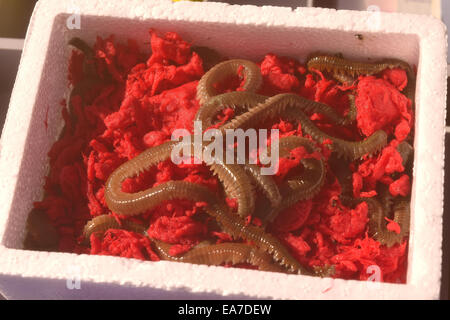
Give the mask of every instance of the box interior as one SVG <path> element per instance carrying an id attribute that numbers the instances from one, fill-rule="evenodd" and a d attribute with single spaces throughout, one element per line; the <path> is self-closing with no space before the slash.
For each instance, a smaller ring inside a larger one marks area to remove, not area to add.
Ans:
<path id="1" fill-rule="evenodd" d="M 419 39 L 415 34 L 375 33 L 363 33 L 363 40 L 358 39 L 354 31 L 340 31 L 316 28 L 247 25 L 243 23 L 232 24 L 150 19 L 144 22 L 137 20 L 101 16 L 81 15 L 81 30 L 68 30 L 65 24 L 70 14 L 59 14 L 54 21 L 48 49 L 46 55 L 38 92 L 34 105 L 30 105 L 32 116 L 22 160 L 9 219 L 1 244 L 8 248 L 21 249 L 25 234 L 25 221 L 34 201 L 42 200 L 44 179 L 49 169 L 47 153 L 60 134 L 63 124 L 61 113 L 61 100 L 66 97 L 68 90 L 67 70 L 69 57 L 72 49 L 67 45 L 67 41 L 76 35 L 92 45 L 98 36 L 106 37 L 114 33 L 118 41 L 125 41 L 129 38 L 137 40 L 141 48 L 149 52 L 150 44 L 149 29 L 153 28 L 160 33 L 175 31 L 185 39 L 197 45 L 208 46 L 215 49 L 231 58 L 238 57 L 260 61 L 266 53 L 295 57 L 303 63 L 308 54 L 318 51 L 333 53 L 342 53 L 345 57 L 363 60 L 393 57 L 404 60 L 414 66 L 418 66 L 420 53 Z M 413 182 L 412 197 L 411 232 L 414 228 L 414 210 L 415 188 Z M 39 70 L 29 71 L 37 74 Z M 416 113 L 420 112 L 416 106 Z M 408 279 L 410 269 L 408 265 Z"/>

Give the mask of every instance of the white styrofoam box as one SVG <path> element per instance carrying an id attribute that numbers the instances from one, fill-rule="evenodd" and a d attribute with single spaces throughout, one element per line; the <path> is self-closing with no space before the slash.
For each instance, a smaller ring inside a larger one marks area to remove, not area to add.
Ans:
<path id="1" fill-rule="evenodd" d="M 32 17 L 0 145 L 1 206 L 0 211 L 0 290 L 9 298 L 268 298 L 286 299 L 417 298 L 438 299 L 440 290 L 443 196 L 444 134 L 446 87 L 446 30 L 442 22 L 428 16 L 331 10 L 327 9 L 238 6 L 210 2 L 204 3 L 136 0 L 130 1 L 114 1 L 86 0 L 72 1 L 49 0 L 39 1 Z M 79 36 L 92 44 L 97 35 L 106 36 L 115 33 L 119 41 L 131 37 L 143 43 L 149 41 L 148 28 L 154 28 L 161 32 L 176 31 L 185 39 L 199 45 L 207 45 L 229 56 L 259 60 L 268 52 L 295 57 L 303 61 L 308 54 L 314 51 L 340 52 L 352 59 L 395 57 L 417 66 L 416 122 L 414 179 L 412 193 L 411 231 L 409 246 L 407 284 L 390 284 L 308 277 L 230 268 L 200 266 L 173 262 L 144 262 L 126 258 L 26 251 L 22 249 L 26 219 L 33 202 L 41 199 L 43 182 L 48 169 L 47 152 L 55 141 L 62 126 L 61 109 L 56 107 L 67 91 L 67 69 L 70 50 L 66 44 L 71 37 Z M 74 18 L 73 12 L 80 12 L 80 30 L 67 28 L 67 21 Z M 355 34 L 364 34 L 364 41 L 358 40 Z M 76 290 L 75 280 L 80 280 L 81 289 Z M 43 125 L 48 110 L 48 129 Z"/>

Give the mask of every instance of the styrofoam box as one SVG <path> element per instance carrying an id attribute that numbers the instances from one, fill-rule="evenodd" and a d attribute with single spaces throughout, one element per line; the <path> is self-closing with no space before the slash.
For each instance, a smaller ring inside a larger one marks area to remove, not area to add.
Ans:
<path id="1" fill-rule="evenodd" d="M 221 3 L 207 3 L 156 1 L 102 1 L 98 0 L 74 1 L 39 1 L 32 17 L 1 141 L 0 174 L 1 178 L 0 235 L 0 291 L 8 298 L 262 298 L 289 299 L 414 298 L 438 299 L 440 289 L 443 198 L 444 134 L 446 88 L 446 28 L 439 20 L 425 16 L 371 12 L 337 11 L 328 9 L 233 6 Z M 78 35 L 92 45 L 97 35 L 106 36 L 114 33 L 121 42 L 131 37 L 143 44 L 149 41 L 149 28 L 154 28 L 160 32 L 175 31 L 192 43 L 209 46 L 228 56 L 259 60 L 268 52 L 295 57 L 303 61 L 312 51 L 342 52 L 346 57 L 360 59 L 393 57 L 402 59 L 417 67 L 415 158 L 407 278 L 407 284 L 393 284 L 291 275 L 234 268 L 212 267 L 170 262 L 146 262 L 125 258 L 27 251 L 22 249 L 26 219 L 33 202 L 42 199 L 44 178 L 48 170 L 48 151 L 57 138 L 63 123 L 59 103 L 68 91 L 67 70 L 70 51 L 67 40 Z M 80 13 L 80 29 L 67 29 L 73 12 Z M 364 40 L 359 40 L 354 34 L 363 34 Z M 48 129 L 44 124 L 47 118 Z"/>

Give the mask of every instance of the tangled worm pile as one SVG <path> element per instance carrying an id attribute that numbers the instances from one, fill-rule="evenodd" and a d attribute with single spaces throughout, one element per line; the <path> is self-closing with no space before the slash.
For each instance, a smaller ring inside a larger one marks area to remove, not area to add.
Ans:
<path id="1" fill-rule="evenodd" d="M 236 243 L 210 244 L 201 243 L 180 257 L 171 256 L 168 252 L 168 245 L 152 239 L 153 247 L 161 259 L 201 264 L 218 265 L 225 263 L 249 263 L 256 266 L 261 270 L 311 275 L 319 274 L 301 265 L 277 239 L 265 231 L 266 224 L 274 220 L 278 213 L 300 201 L 314 198 L 325 182 L 326 164 L 323 159 L 307 158 L 300 160 L 303 167 L 302 174 L 289 179 L 278 186 L 270 176 L 262 175 L 260 166 L 247 163 L 240 165 L 217 161 L 209 166 L 223 184 L 226 195 L 237 200 L 238 206 L 237 213 L 233 213 L 218 196 L 205 187 L 194 183 L 182 181 L 169 181 L 143 191 L 132 193 L 122 192 L 121 185 L 125 179 L 134 177 L 169 158 L 176 141 L 171 141 L 149 149 L 119 167 L 108 178 L 105 190 L 105 199 L 109 209 L 117 214 L 132 216 L 151 210 L 164 201 L 178 199 L 187 199 L 208 204 L 202 209 L 215 219 L 223 230 L 235 239 L 241 239 L 252 244 Z M 343 188 L 341 196 L 342 203 L 352 206 L 365 200 L 369 207 L 369 233 L 381 243 L 389 246 L 402 241 L 409 228 L 409 201 L 405 198 L 392 204 L 392 199 L 385 195 L 381 197 L 385 202 L 372 198 L 353 199 L 348 182 L 351 178 L 348 168 L 344 164 L 379 151 L 387 144 L 388 137 L 385 131 L 379 130 L 363 141 L 358 142 L 348 141 L 326 134 L 310 120 L 310 113 L 320 113 L 337 125 L 347 125 L 355 121 L 356 109 L 352 96 L 350 110 L 344 118 L 330 106 L 309 100 L 294 94 L 280 94 L 270 97 L 257 94 L 263 81 L 259 67 L 251 61 L 236 59 L 216 64 L 200 79 L 197 89 L 197 98 L 201 104 L 194 120 L 201 121 L 203 127 L 211 127 L 216 116 L 226 108 L 234 108 L 236 117 L 220 126 L 218 130 L 259 128 L 271 121 L 281 118 L 300 123 L 303 131 L 319 144 L 330 139 L 334 162 L 330 168 L 338 168 L 335 173 Z M 397 60 L 384 63 L 362 64 L 330 56 L 314 56 L 307 62 L 308 68 L 332 71 L 336 78 L 347 80 L 359 75 L 375 74 L 387 68 L 401 67 L 405 69 L 410 79 L 409 84 L 414 84 L 412 71 L 406 63 Z M 145 234 L 146 227 L 125 221 L 120 224 L 112 215 L 101 215 L 89 221 L 84 228 L 84 236 L 87 241 L 93 233 L 101 235 L 109 229 L 122 228 Z M 294 148 L 303 147 L 310 153 L 315 152 L 315 144 L 307 138 L 291 136 L 279 139 L 280 157 L 286 157 Z M 244 218 L 255 213 L 255 189 L 260 190 L 270 203 L 270 208 L 257 213 L 263 222 L 262 228 L 246 224 Z M 219 94 L 213 85 L 238 74 L 241 69 L 245 80 L 243 91 Z M 386 229 L 384 220 L 394 207 L 394 221 L 400 224 L 402 232 L 398 235 Z M 88 53 L 89 49 L 79 40 L 72 40 L 71 44 Z M 404 156 L 405 163 L 410 156 L 410 152 Z M 75 92 L 81 89 L 73 88 Z"/>

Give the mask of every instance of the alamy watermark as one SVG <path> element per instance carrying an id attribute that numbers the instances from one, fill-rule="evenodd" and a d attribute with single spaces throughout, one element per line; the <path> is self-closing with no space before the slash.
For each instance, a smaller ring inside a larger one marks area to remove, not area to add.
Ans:
<path id="1" fill-rule="evenodd" d="M 172 132 L 172 141 L 180 141 L 174 147 L 171 154 L 171 161 L 177 165 L 182 163 L 197 164 L 205 163 L 209 165 L 216 163 L 235 164 L 261 164 L 261 175 L 273 175 L 278 171 L 279 149 L 279 129 L 270 129 L 270 149 L 267 145 L 269 136 L 267 129 L 248 129 L 245 131 L 242 129 L 227 129 L 223 131 L 216 129 L 209 129 L 203 133 L 201 121 L 194 121 L 194 135 L 191 135 L 187 129 L 177 129 Z"/>
<path id="2" fill-rule="evenodd" d="M 68 268 L 68 277 L 66 280 L 66 288 L 70 290 L 80 290 L 81 288 L 81 268 L 78 266 L 72 266 Z"/>
<path id="3" fill-rule="evenodd" d="M 370 12 L 369 19 L 368 17 L 367 23 L 370 28 L 375 29 L 379 29 L 381 26 L 381 10 L 379 6 L 375 5 L 370 5 L 369 7 L 368 5 L 367 11 Z"/>
<path id="4" fill-rule="evenodd" d="M 381 285 L 382 277 L 382 273 L 381 268 L 377 265 L 369 265 L 366 270 L 366 274 L 370 275 L 369 276 L 367 280 L 369 282 L 367 286 L 371 289 L 376 289 L 376 290 L 380 289 Z"/>
<path id="5" fill-rule="evenodd" d="M 68 8 L 68 12 L 72 14 L 67 18 L 66 23 L 67 28 L 70 30 L 79 29 L 77 30 L 81 29 L 81 11 L 80 7 L 75 4 L 73 0 L 69 4 Z"/>

